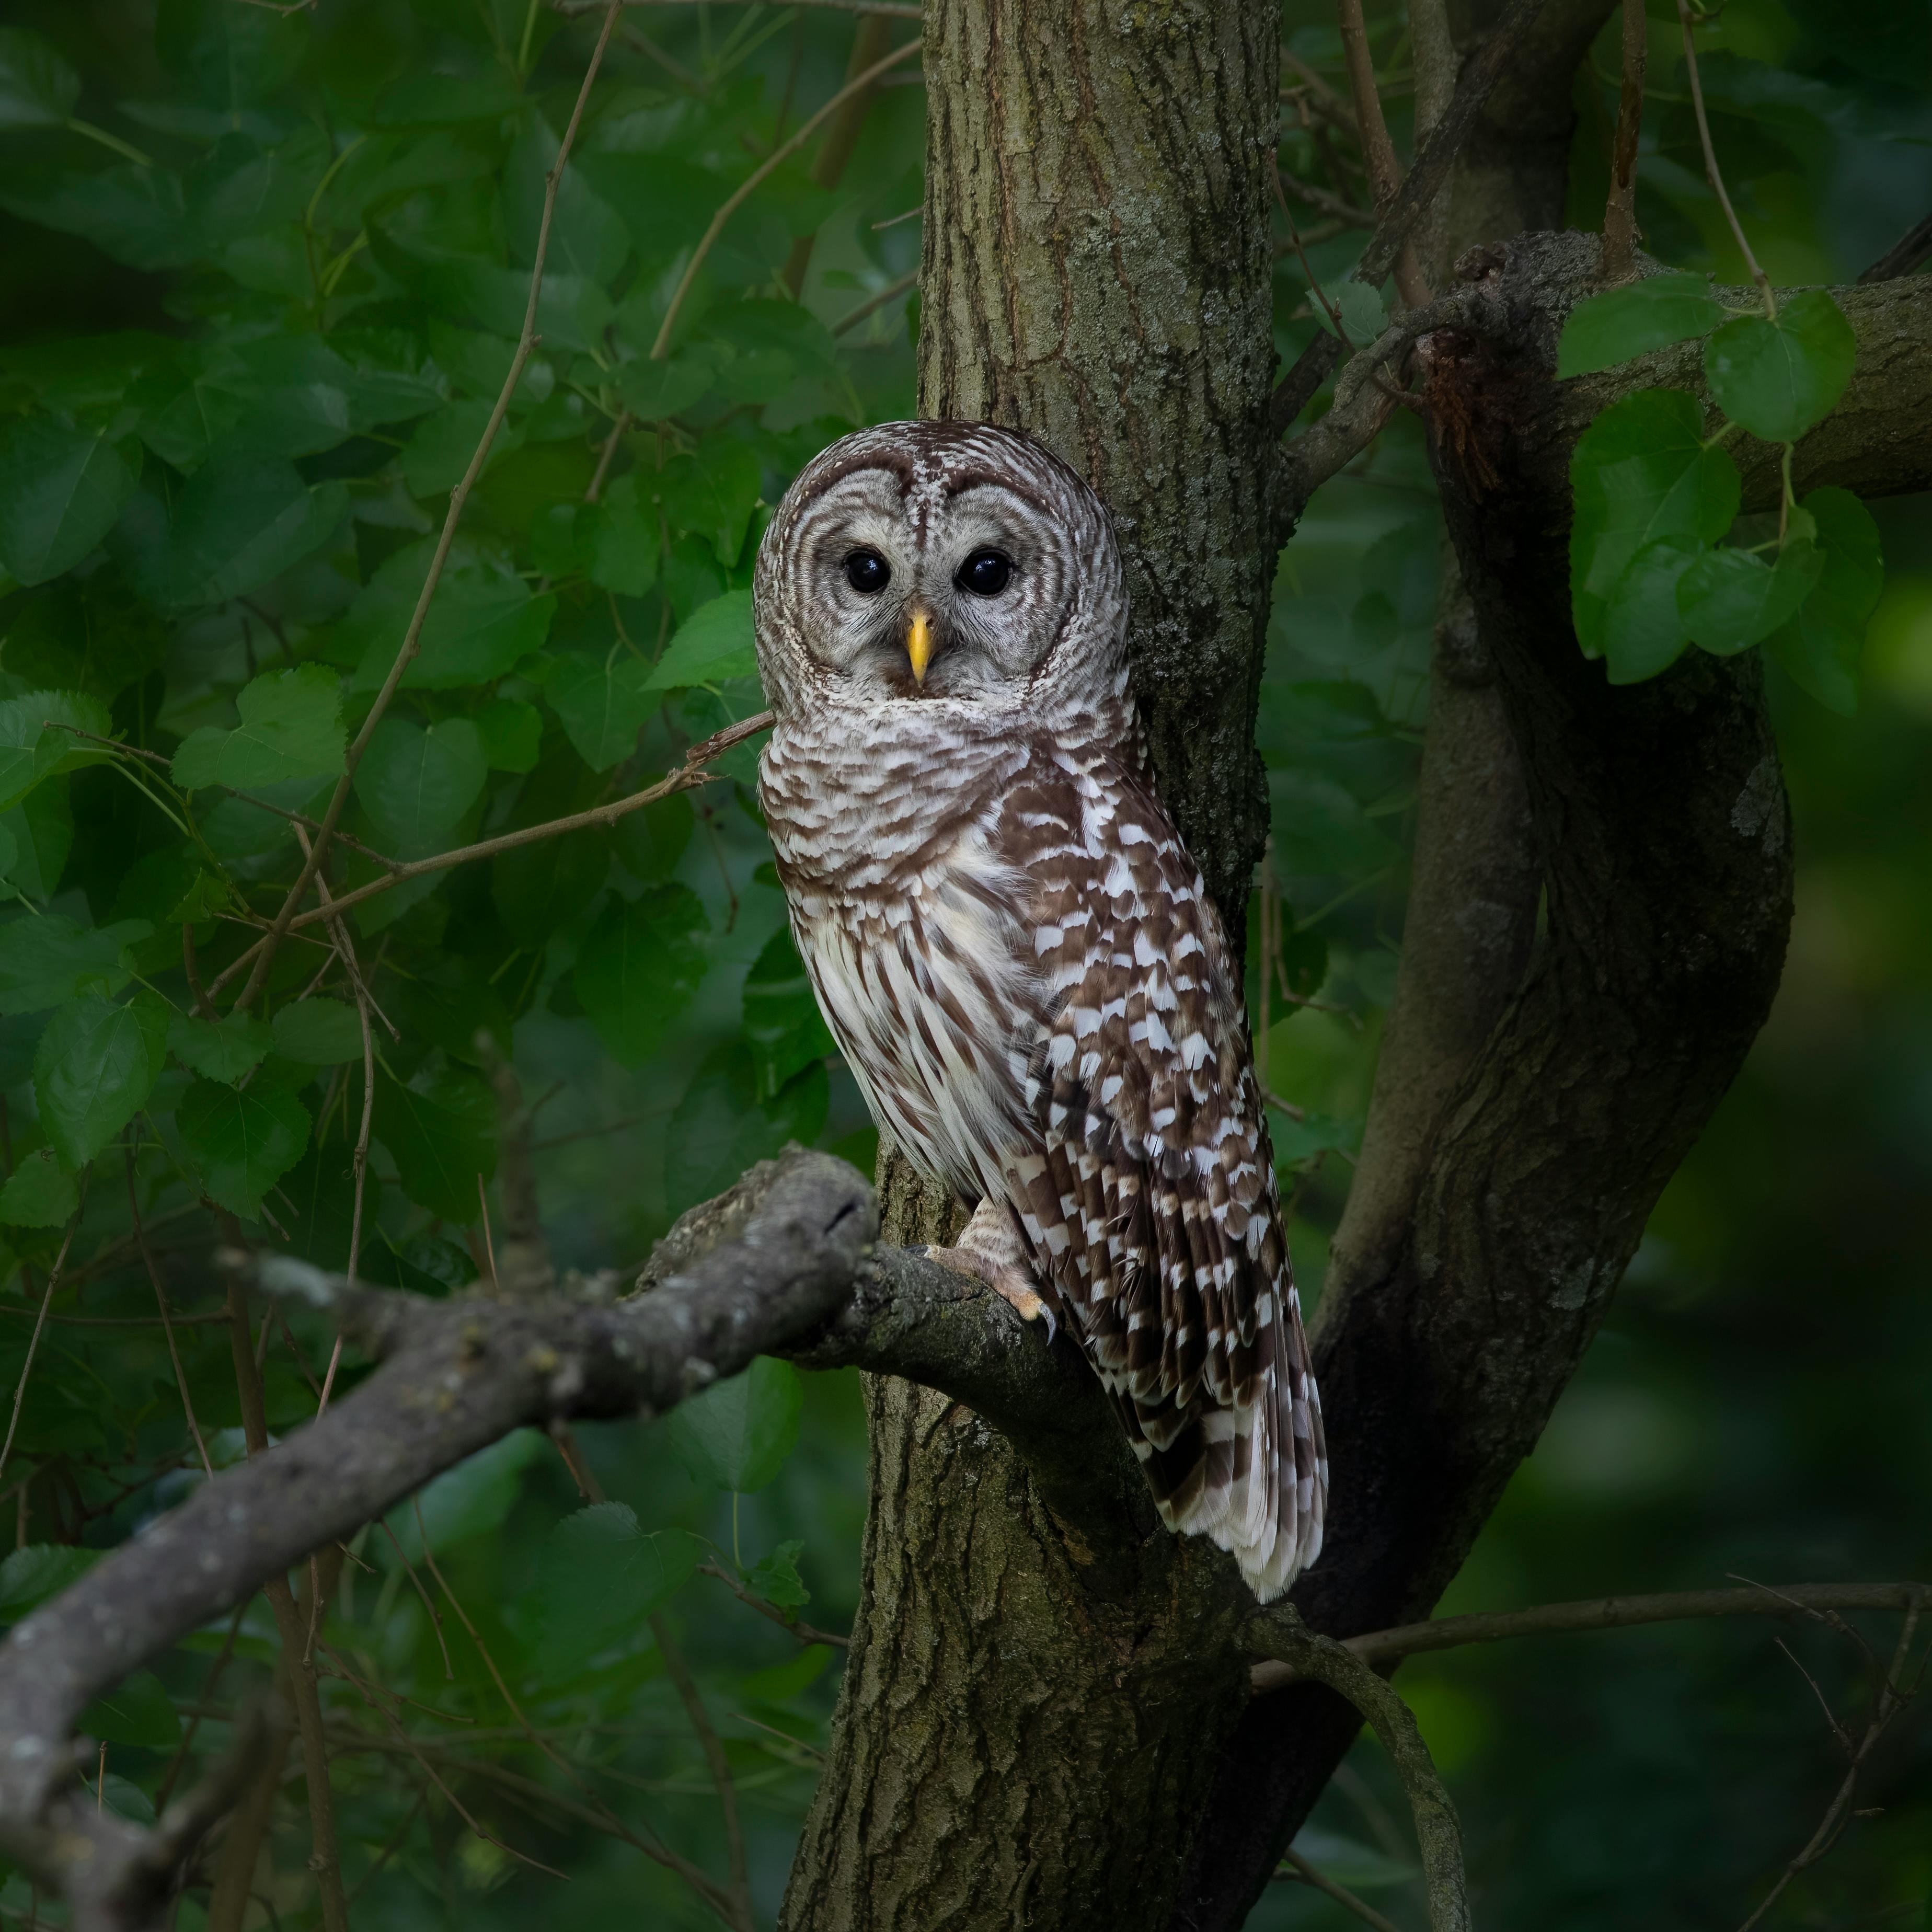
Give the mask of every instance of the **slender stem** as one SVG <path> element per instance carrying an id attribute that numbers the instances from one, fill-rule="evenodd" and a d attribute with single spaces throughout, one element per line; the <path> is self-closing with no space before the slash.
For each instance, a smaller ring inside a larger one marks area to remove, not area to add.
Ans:
<path id="1" fill-rule="evenodd" d="M 1676 0 L 1691 98 L 1706 164 L 1707 179 L 1718 199 L 1753 281 L 1757 285 L 1768 320 L 1777 320 L 1777 304 L 1769 279 L 1756 260 L 1726 190 L 1717 159 L 1703 98 L 1694 40 L 1694 17 L 1688 0 Z"/>
<path id="2" fill-rule="evenodd" d="M 1337 0 L 1337 15 L 1364 154 L 1378 214 L 1385 214 L 1400 189 L 1403 176 L 1388 128 L 1377 87 L 1360 0 Z M 1429 299 L 1429 288 L 1410 244 L 1405 242 L 1395 261 L 1394 272 L 1398 293 L 1406 307 L 1418 308 Z"/>
<path id="3" fill-rule="evenodd" d="M 1606 206 L 1599 275 L 1604 284 L 1616 285 L 1634 275 L 1638 234 L 1635 214 L 1636 175 L 1647 62 L 1648 29 L 1645 0 L 1622 0 L 1622 76 L 1618 115 L 1614 142 L 1611 181 Z"/>
<path id="4" fill-rule="evenodd" d="M 602 488 L 625 431 L 631 421 L 628 411 L 620 410 L 601 450 L 594 473 L 584 493 L 584 502 L 595 505 L 599 500 Z"/>
<path id="5" fill-rule="evenodd" d="M 733 1907 L 732 1922 L 736 1932 L 755 1932 L 749 1888 L 748 1856 L 736 1790 L 727 1754 L 682 1653 L 665 1618 L 655 1615 L 648 1620 L 653 1637 L 702 1749 L 722 1813 L 728 1846 L 728 1890 Z"/>
<path id="6" fill-rule="evenodd" d="M 402 644 L 366 718 L 348 748 L 344 772 L 332 796 L 303 868 L 260 946 L 251 974 L 235 1003 L 235 1010 L 245 1011 L 262 991 L 272 962 L 316 873 L 343 814 L 362 758 L 417 651 L 430 604 L 438 586 L 466 502 L 506 414 L 510 400 L 537 340 L 536 325 L 558 189 L 590 92 L 620 13 L 622 0 L 610 0 L 555 162 L 548 172 L 523 328 L 505 382 L 464 476 L 453 491 L 438 543 Z"/>
<path id="7" fill-rule="evenodd" d="M 917 284 L 920 272 L 917 266 L 898 278 L 844 315 L 832 325 L 830 332 L 836 336 L 849 332 L 899 296 L 906 292 Z"/>
<path id="8" fill-rule="evenodd" d="M 134 1149 L 130 1143 L 126 1151 L 126 1179 L 134 1234 L 154 1291 L 161 1322 L 188 1424 L 206 1474 L 212 1479 L 214 1473 L 209 1454 L 194 1411 L 175 1334 L 161 1277 L 147 1238 L 139 1206 Z"/>
<path id="9" fill-rule="evenodd" d="M 699 1572 L 720 1580 L 747 1606 L 778 1624 L 805 1645 L 822 1644 L 850 1649 L 850 1637 L 824 1630 L 806 1622 L 788 1618 L 778 1607 L 758 1595 L 721 1564 L 708 1560 L 698 1564 Z"/>
<path id="10" fill-rule="evenodd" d="M 1358 1919 L 1381 1932 L 1400 1932 L 1393 1922 L 1361 1898 L 1321 1871 L 1291 1846 L 1283 1855 L 1283 1861 L 1301 1882 L 1324 1894 Z"/>
<path id="11" fill-rule="evenodd" d="M 0 1474 L 3 1475 L 18 1429 L 25 1395 L 51 1300 L 58 1284 L 74 1237 L 78 1228 L 85 1201 L 85 1182 L 82 1198 L 69 1224 L 47 1281 L 16 1390 L 12 1412 L 4 1444 L 0 1444 Z"/>
<path id="12" fill-rule="evenodd" d="M 694 251 L 669 304 L 650 352 L 652 360 L 668 358 L 672 332 L 684 302 L 702 264 L 732 215 L 773 171 L 805 143 L 818 128 L 853 97 L 871 88 L 884 73 L 919 52 L 922 42 L 916 38 L 878 62 L 843 87 L 790 137 L 773 151 L 720 206 Z"/>
<path id="13" fill-rule="evenodd" d="M 64 124 L 69 130 L 90 139 L 144 168 L 153 166 L 152 158 L 120 138 L 92 123 L 77 118 L 70 118 Z"/>

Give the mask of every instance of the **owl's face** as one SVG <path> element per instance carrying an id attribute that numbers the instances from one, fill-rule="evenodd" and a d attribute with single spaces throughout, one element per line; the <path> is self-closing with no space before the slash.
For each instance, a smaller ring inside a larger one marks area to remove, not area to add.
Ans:
<path id="1" fill-rule="evenodd" d="M 1028 438 L 987 425 L 925 422 L 887 424 L 842 439 L 814 459 L 788 491 L 760 546 L 754 593 L 760 664 L 767 694 L 782 716 L 803 702 L 866 706 L 948 699 L 997 709 L 1099 697 L 1118 684 L 1127 604 L 1113 532 L 1098 499 L 1073 472 Z"/>

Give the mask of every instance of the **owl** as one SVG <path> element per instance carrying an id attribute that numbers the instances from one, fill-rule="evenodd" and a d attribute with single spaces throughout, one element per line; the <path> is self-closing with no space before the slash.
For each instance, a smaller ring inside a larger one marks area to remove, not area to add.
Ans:
<path id="1" fill-rule="evenodd" d="M 1154 785 L 1126 658 L 1128 599 L 1109 518 L 1076 473 L 1024 436 L 980 424 L 892 423 L 847 436 L 818 455 L 785 495 L 760 544 L 754 588 L 758 664 L 777 721 L 760 761 L 760 792 L 795 939 L 822 1010 L 880 1128 L 917 1166 L 974 1209 L 956 1247 L 934 1252 L 1078 1340 L 1115 1406 L 1165 1522 L 1230 1550 L 1261 1601 L 1280 1596 L 1319 1550 L 1327 1480 L 1323 1431 L 1238 987 L 1222 922 Z"/>

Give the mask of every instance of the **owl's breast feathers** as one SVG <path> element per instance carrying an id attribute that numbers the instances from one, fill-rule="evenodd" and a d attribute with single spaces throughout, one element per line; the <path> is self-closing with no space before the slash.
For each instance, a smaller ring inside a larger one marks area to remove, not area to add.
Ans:
<path id="1" fill-rule="evenodd" d="M 1262 1599 L 1280 1594 L 1318 1551 L 1326 1480 L 1320 1417 L 1287 1255 L 1266 1126 L 1222 927 L 1178 834 L 1144 778 L 1114 751 L 1007 734 L 942 748 L 820 740 L 779 732 L 766 758 L 762 791 L 798 941 L 824 1011 L 880 1122 L 915 1161 L 966 1195 L 1006 1201 L 1053 1300 L 1112 1394 L 1166 1521 L 1232 1549 Z"/>

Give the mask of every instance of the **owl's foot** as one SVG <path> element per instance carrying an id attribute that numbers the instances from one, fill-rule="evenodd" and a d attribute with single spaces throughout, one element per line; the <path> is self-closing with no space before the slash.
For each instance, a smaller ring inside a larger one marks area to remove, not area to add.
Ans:
<path id="1" fill-rule="evenodd" d="M 927 1255 L 933 1262 L 981 1280 L 1010 1303 L 1025 1321 L 1046 1320 L 1049 1346 L 1058 1333 L 1055 1314 L 1038 1291 L 1029 1260 L 1004 1206 L 984 1201 L 975 1210 L 956 1246 L 928 1247 Z"/>

